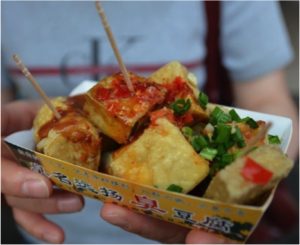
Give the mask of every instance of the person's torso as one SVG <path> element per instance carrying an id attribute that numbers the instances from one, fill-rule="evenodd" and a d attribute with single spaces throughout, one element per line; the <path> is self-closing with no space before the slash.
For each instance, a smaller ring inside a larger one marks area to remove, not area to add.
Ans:
<path id="1" fill-rule="evenodd" d="M 119 71 L 118 65 L 93 2 L 3 2 L 2 9 L 2 61 L 7 69 L 10 76 L 24 98 L 38 98 L 38 95 L 20 72 L 12 59 L 13 54 L 18 54 L 21 59 L 45 91 L 48 96 L 68 95 L 72 88 L 85 79 L 96 80 L 115 72 Z M 205 54 L 205 39 L 206 27 L 203 4 L 197 2 L 104 2 L 103 7 L 127 69 L 141 75 L 147 76 L 168 62 L 178 60 L 197 76 L 201 88 L 204 81 L 204 70 L 202 64 Z"/>

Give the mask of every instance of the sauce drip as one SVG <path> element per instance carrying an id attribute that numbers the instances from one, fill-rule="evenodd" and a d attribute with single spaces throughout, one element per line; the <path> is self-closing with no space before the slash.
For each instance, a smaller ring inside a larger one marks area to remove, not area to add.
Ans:
<path id="1" fill-rule="evenodd" d="M 59 121 L 53 114 L 53 118 L 42 126 L 39 130 L 38 133 L 40 140 L 44 138 L 48 137 L 49 131 L 52 129 L 58 134 L 62 135 L 66 139 L 74 144 L 79 143 L 80 145 L 80 152 L 82 152 L 80 159 L 85 163 L 90 155 L 94 157 L 97 155 L 101 145 L 101 139 L 98 135 L 94 136 L 90 131 L 91 125 L 84 116 L 81 110 L 83 108 L 85 95 L 78 95 L 80 96 L 70 97 L 63 103 L 67 106 L 62 109 L 62 107 L 56 107 L 62 117 Z"/>
<path id="2" fill-rule="evenodd" d="M 189 87 L 187 83 L 183 81 L 182 77 L 179 77 L 179 76 L 175 78 L 172 83 L 168 83 L 163 85 L 167 90 L 167 94 L 166 94 L 164 102 L 169 105 L 172 101 L 173 102 L 178 99 L 183 98 L 185 99 L 188 95 L 193 94 L 193 92 L 191 88 Z"/>

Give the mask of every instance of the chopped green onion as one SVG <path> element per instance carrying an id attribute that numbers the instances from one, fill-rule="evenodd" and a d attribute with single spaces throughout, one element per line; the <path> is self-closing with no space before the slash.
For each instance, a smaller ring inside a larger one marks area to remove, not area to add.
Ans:
<path id="1" fill-rule="evenodd" d="M 241 150 L 237 152 L 234 154 L 234 159 L 237 159 L 241 154 L 244 150 Z M 251 152 L 257 149 L 258 147 L 259 146 L 255 146 L 248 152 Z"/>
<path id="2" fill-rule="evenodd" d="M 254 146 L 249 152 L 249 153 L 252 152 L 258 148 L 258 146 Z"/>
<path id="3" fill-rule="evenodd" d="M 207 160 L 212 161 L 216 155 L 217 154 L 217 150 L 209 147 L 207 147 L 205 148 L 198 154 Z"/>
<path id="4" fill-rule="evenodd" d="M 189 109 L 191 105 L 190 99 L 189 98 L 186 102 L 184 99 L 179 99 L 175 102 L 171 103 L 169 107 L 173 110 L 175 115 L 182 115 L 186 113 Z"/>
<path id="5" fill-rule="evenodd" d="M 214 174 L 217 169 L 219 169 L 220 166 L 216 163 L 210 168 L 209 175 L 212 177 L 214 177 Z"/>
<path id="6" fill-rule="evenodd" d="M 226 148 L 229 149 L 236 144 L 235 143 L 234 141 L 230 141 L 227 143 L 225 143 Z"/>
<path id="7" fill-rule="evenodd" d="M 218 136 L 218 128 L 214 128 L 213 134 L 212 137 L 211 137 L 214 142 L 217 138 Z"/>
<path id="8" fill-rule="evenodd" d="M 202 108 L 206 109 L 207 108 L 206 106 L 208 102 L 208 97 L 205 93 L 201 92 L 200 93 L 198 97 L 198 102 Z"/>
<path id="9" fill-rule="evenodd" d="M 217 120 L 219 119 L 219 118 L 223 113 L 223 112 L 217 105 L 212 112 L 211 114 L 211 118 L 212 117 Z"/>
<path id="10" fill-rule="evenodd" d="M 240 140 L 242 141 L 238 141 L 237 144 L 239 148 L 243 148 L 247 145 L 246 144 L 245 140 Z"/>
<path id="11" fill-rule="evenodd" d="M 173 184 L 171 184 L 167 189 L 168 191 L 177 192 L 181 193 L 183 189 L 183 188 L 177 185 Z"/>
<path id="12" fill-rule="evenodd" d="M 213 126 L 217 125 L 217 120 L 215 118 L 211 117 L 209 119 L 209 123 Z"/>
<path id="13" fill-rule="evenodd" d="M 255 129 L 259 127 L 259 126 L 256 122 L 256 121 L 251 118 L 249 118 L 246 123 L 252 128 Z"/>
<path id="14" fill-rule="evenodd" d="M 205 136 L 201 135 L 197 135 L 192 137 L 191 144 L 195 150 L 196 151 L 198 151 L 208 146 L 208 142 Z"/>
<path id="15" fill-rule="evenodd" d="M 220 164 L 222 159 L 222 155 L 216 155 L 214 159 L 214 161 L 215 163 Z"/>
<path id="16" fill-rule="evenodd" d="M 193 131 L 190 127 L 184 126 L 182 129 L 183 134 L 184 136 L 189 138 L 190 137 L 193 135 Z"/>
<path id="17" fill-rule="evenodd" d="M 234 109 L 231 109 L 229 112 L 229 113 L 231 116 L 233 121 L 237 121 L 241 120 L 241 119 L 237 113 Z"/>
<path id="18" fill-rule="evenodd" d="M 223 154 L 227 153 L 227 148 L 225 144 L 221 143 L 217 145 L 217 150 L 219 155 L 223 155 Z"/>
<path id="19" fill-rule="evenodd" d="M 237 159 L 241 154 L 244 150 L 241 150 L 237 152 L 234 154 L 234 159 Z"/>
<path id="20" fill-rule="evenodd" d="M 275 136 L 268 134 L 268 139 L 270 144 L 280 144 L 281 142 L 278 136 Z"/>
<path id="21" fill-rule="evenodd" d="M 234 159 L 234 155 L 230 153 L 225 153 L 227 154 L 223 154 L 222 157 L 222 162 L 226 163 L 227 164 L 231 163 Z"/>
<path id="22" fill-rule="evenodd" d="M 225 123 L 231 121 L 232 119 L 230 115 L 226 113 L 223 113 L 223 115 L 222 113 L 218 119 L 218 123 Z"/>
<path id="23" fill-rule="evenodd" d="M 244 117 L 246 118 L 241 119 L 238 121 L 236 122 L 240 123 L 247 122 L 249 119 L 249 117 Z"/>
<path id="24" fill-rule="evenodd" d="M 216 142 L 221 143 L 228 143 L 230 139 L 231 131 L 231 126 L 224 124 L 218 124 L 217 126 L 218 134 L 216 140 Z"/>
<path id="25" fill-rule="evenodd" d="M 235 133 L 231 136 L 234 141 L 236 142 L 242 140 L 244 138 L 243 135 L 238 127 L 239 126 L 235 126 Z"/>

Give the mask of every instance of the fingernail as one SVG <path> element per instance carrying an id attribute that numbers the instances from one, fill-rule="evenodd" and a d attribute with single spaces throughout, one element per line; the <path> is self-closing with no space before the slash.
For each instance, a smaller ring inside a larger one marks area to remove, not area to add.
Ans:
<path id="1" fill-rule="evenodd" d="M 30 197 L 36 197 L 38 198 L 49 197 L 49 191 L 47 186 L 44 181 L 36 179 L 28 179 L 23 183 L 22 188 L 22 193 L 27 196 Z"/>
<path id="2" fill-rule="evenodd" d="M 56 244 L 60 243 L 60 239 L 58 235 L 49 233 L 44 233 L 43 236 L 43 240 L 46 242 Z"/>
<path id="3" fill-rule="evenodd" d="M 124 229 L 127 229 L 128 227 L 128 221 L 125 219 L 121 217 L 117 214 L 108 214 L 110 215 L 105 215 L 103 218 L 108 222 L 116 226 L 118 226 Z"/>
<path id="4" fill-rule="evenodd" d="M 79 197 L 72 195 L 73 196 L 67 195 L 58 200 L 58 208 L 60 212 L 65 212 L 63 213 L 70 212 L 75 212 L 80 211 L 83 207 L 83 205 Z"/>

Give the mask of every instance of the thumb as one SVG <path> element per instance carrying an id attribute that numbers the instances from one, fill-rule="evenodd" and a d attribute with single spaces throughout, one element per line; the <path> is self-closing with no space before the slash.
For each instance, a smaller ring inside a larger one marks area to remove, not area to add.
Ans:
<path id="1" fill-rule="evenodd" d="M 221 238 L 204 231 L 192 230 L 188 235 L 186 238 L 186 245 L 238 245 L 236 242 L 230 241 L 226 239 Z"/>

